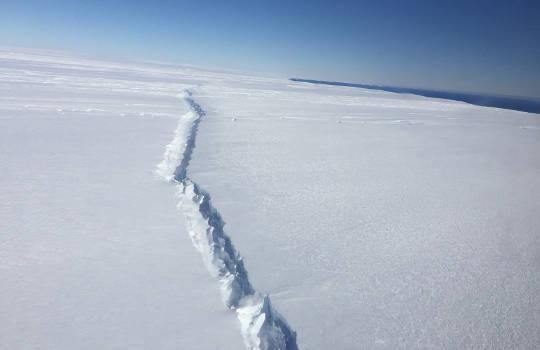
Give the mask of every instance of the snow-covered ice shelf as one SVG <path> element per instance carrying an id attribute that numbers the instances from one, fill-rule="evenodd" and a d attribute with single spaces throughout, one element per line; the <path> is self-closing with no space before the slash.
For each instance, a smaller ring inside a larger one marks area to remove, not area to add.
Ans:
<path id="1" fill-rule="evenodd" d="M 243 256 L 253 284 L 270 295 L 274 304 L 297 332 L 299 344 L 309 349 L 513 348 L 534 349 L 540 342 L 540 139 L 538 115 L 413 96 L 342 87 L 330 87 L 280 82 L 204 85 L 197 89 L 197 100 L 207 113 L 199 129 L 197 145 L 190 167 L 191 174 L 212 196 L 213 202 L 227 222 L 226 230 Z"/>
<path id="2" fill-rule="evenodd" d="M 109 349 L 116 348 L 235 349 L 279 344 L 263 341 L 258 327 L 245 328 L 245 320 L 278 310 L 285 329 L 296 333 L 300 349 L 492 348 L 535 349 L 540 342 L 540 123 L 539 115 L 470 105 L 463 103 L 347 87 L 309 85 L 278 77 L 150 63 L 111 62 L 46 51 L 0 49 L 0 63 L 0 343 L 0 348 Z M 232 294 L 205 271 L 205 266 L 227 287 L 227 272 L 249 275 L 248 283 Z M 222 255 L 208 254 L 204 233 L 213 239 Z M 247 296 L 269 295 L 250 309 Z M 163 182 L 154 173 L 157 163 L 164 176 L 174 184 Z M 185 90 L 193 93 L 185 104 Z M 175 208 L 179 198 L 183 209 Z"/>
<path id="3" fill-rule="evenodd" d="M 244 345 L 235 315 L 224 311 L 219 292 L 190 241 L 185 222 L 177 210 L 175 193 L 153 173 L 181 115 L 189 110 L 178 96 L 193 83 L 179 79 L 169 83 L 158 67 L 140 67 L 88 60 L 45 52 L 1 50 L 0 58 L 0 349 L 242 349 Z"/>

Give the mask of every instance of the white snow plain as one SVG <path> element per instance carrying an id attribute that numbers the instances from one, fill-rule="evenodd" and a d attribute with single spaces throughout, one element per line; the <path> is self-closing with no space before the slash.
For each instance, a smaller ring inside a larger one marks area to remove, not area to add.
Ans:
<path id="1" fill-rule="evenodd" d="M 281 77 L 151 63 L 105 61 L 47 51 L 2 48 L 0 52 L 0 349 L 142 348 L 222 349 L 295 347 L 294 334 L 301 349 L 404 349 L 419 348 L 536 349 L 540 338 L 540 116 L 449 101 L 354 88 L 292 82 Z"/>

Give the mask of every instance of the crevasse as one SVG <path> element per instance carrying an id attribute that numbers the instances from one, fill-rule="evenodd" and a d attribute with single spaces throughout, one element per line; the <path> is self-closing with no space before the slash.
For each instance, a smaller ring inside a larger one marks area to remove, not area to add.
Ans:
<path id="1" fill-rule="evenodd" d="M 156 173 L 167 181 L 175 183 L 177 190 L 178 206 L 185 216 L 188 231 L 194 246 L 200 253 L 206 268 L 219 282 L 223 301 L 228 308 L 235 310 L 241 326 L 241 332 L 247 349 L 276 350 L 293 350 L 298 349 L 296 334 L 281 315 L 272 307 L 269 297 L 256 291 L 251 284 L 243 261 L 224 229 L 224 222 L 216 208 L 212 205 L 210 195 L 186 175 L 193 151 L 199 123 L 206 114 L 202 108 L 193 100 L 191 91 L 187 90 L 183 97 L 190 107 L 190 111 L 180 118 L 173 140 L 166 147 L 162 162 L 157 166 Z"/>

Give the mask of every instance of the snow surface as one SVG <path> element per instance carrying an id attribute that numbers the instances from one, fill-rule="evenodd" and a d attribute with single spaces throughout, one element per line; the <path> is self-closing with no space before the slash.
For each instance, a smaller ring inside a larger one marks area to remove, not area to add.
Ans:
<path id="1" fill-rule="evenodd" d="M 176 209 L 175 193 L 153 173 L 177 124 L 178 117 L 189 110 L 179 96 L 188 85 L 179 81 L 173 84 L 160 83 L 166 76 L 154 71 L 136 70 L 127 67 L 110 67 L 101 62 L 87 62 L 68 57 L 52 57 L 45 53 L 0 51 L 0 58 L 0 326 L 0 349 L 242 349 L 243 343 L 235 315 L 225 312 L 215 282 L 207 273 L 190 241 L 183 218 Z"/>
<path id="2" fill-rule="evenodd" d="M 284 78 L 152 63 L 112 62 L 53 52 L 5 48 L 0 50 L 0 348 L 168 348 L 201 349 L 277 348 L 289 345 L 273 341 L 296 335 L 300 349 L 369 349 L 424 348 L 535 349 L 540 342 L 540 115 L 415 96 L 346 87 L 322 86 L 288 81 Z M 225 281 L 236 279 L 250 284 L 232 297 Z"/>
<path id="3" fill-rule="evenodd" d="M 201 125 L 195 155 L 190 167 L 191 174 L 213 197 L 213 202 L 227 222 L 226 228 L 245 260 L 253 284 L 270 295 L 274 304 L 297 332 L 299 343 L 309 349 L 432 348 L 535 349 L 540 343 L 540 117 L 534 114 L 480 107 L 454 102 L 352 88 L 274 82 L 236 86 L 202 86 L 198 91 L 198 100 L 208 114 Z"/>

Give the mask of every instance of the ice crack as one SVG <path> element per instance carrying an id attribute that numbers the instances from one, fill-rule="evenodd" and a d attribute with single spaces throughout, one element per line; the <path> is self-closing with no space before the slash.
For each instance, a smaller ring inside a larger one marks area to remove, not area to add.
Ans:
<path id="1" fill-rule="evenodd" d="M 185 216 L 189 234 L 194 246 L 200 253 L 207 270 L 219 280 L 223 301 L 228 308 L 235 310 L 241 325 L 241 332 L 247 349 L 274 350 L 297 350 L 296 334 L 281 315 L 272 307 L 269 297 L 258 292 L 252 287 L 242 258 L 223 229 L 225 224 L 219 213 L 212 205 L 210 195 L 186 175 L 193 151 L 199 123 L 206 113 L 192 98 L 192 92 L 187 89 L 183 98 L 190 107 L 190 111 L 181 117 L 173 139 L 166 148 L 162 162 L 157 166 L 156 173 L 168 181 L 176 184 L 179 202 L 178 206 Z"/>

